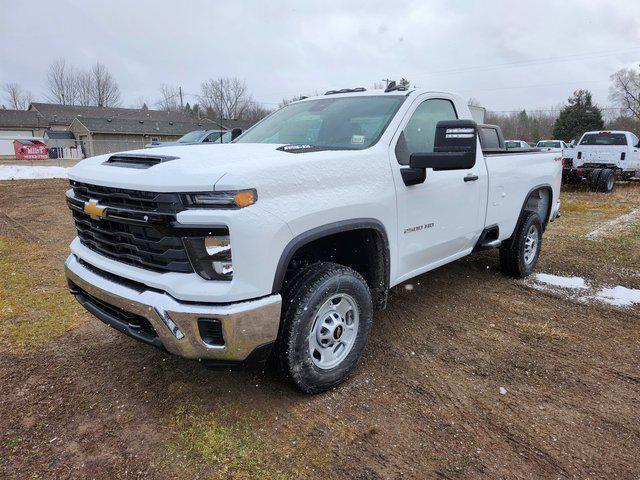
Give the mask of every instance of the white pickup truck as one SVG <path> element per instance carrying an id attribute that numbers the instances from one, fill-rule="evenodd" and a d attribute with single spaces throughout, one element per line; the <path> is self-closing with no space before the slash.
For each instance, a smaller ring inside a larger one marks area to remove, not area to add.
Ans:
<path id="1" fill-rule="evenodd" d="M 536 266 L 545 226 L 558 215 L 562 163 L 556 154 L 523 150 L 516 152 L 493 148 L 483 151 L 468 106 L 460 97 L 448 93 L 402 89 L 391 85 L 385 92 L 348 89 L 298 101 L 276 111 L 229 144 L 160 148 L 88 158 L 71 169 L 67 200 L 78 232 L 65 266 L 71 292 L 85 308 L 108 325 L 139 340 L 184 357 L 212 364 L 246 364 L 274 358 L 281 371 L 305 392 L 320 392 L 341 383 L 352 370 L 365 348 L 375 310 L 385 308 L 389 288 L 479 250 L 500 247 L 500 266 L 509 276 L 524 277 Z"/>
<path id="2" fill-rule="evenodd" d="M 640 141 L 636 135 L 627 131 L 591 131 L 585 133 L 575 147 L 563 152 L 563 177 L 565 181 L 574 182 L 586 182 L 592 190 L 608 193 L 614 189 L 616 178 L 626 180 L 640 175 Z"/>

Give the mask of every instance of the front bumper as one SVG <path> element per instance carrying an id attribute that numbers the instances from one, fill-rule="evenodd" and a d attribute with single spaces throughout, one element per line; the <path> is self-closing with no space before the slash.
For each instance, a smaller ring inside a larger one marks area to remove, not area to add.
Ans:
<path id="1" fill-rule="evenodd" d="M 253 300 L 228 304 L 213 304 L 178 301 L 166 293 L 131 282 L 91 267 L 72 254 L 65 261 L 65 270 L 71 291 L 85 308 L 105 323 L 136 339 L 167 350 L 171 353 L 190 359 L 211 360 L 230 363 L 247 361 L 254 357 L 267 354 L 278 334 L 281 306 L 281 295 L 273 295 Z M 215 345 L 205 342 L 201 335 L 199 321 L 218 321 L 222 332 L 222 340 Z M 153 327 L 141 330 L 131 318 L 143 318 Z"/>

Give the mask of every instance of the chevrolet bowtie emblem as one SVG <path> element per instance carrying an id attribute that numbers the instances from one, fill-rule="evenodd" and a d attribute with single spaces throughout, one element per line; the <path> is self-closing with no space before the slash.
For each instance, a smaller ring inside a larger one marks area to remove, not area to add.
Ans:
<path id="1" fill-rule="evenodd" d="M 85 202 L 83 211 L 88 214 L 92 219 L 97 220 L 102 219 L 103 215 L 106 208 L 99 205 L 97 201 L 93 199 L 88 200 L 90 201 Z"/>

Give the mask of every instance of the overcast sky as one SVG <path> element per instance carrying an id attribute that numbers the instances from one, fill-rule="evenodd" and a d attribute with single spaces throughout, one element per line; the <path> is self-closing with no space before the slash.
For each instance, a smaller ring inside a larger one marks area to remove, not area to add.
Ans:
<path id="1" fill-rule="evenodd" d="M 389 0 L 297 2 L 293 1 L 174 1 L 164 0 L 108 1 L 36 0 L 22 1 L 0 0 L 0 83 L 18 82 L 38 97 L 43 97 L 48 63 L 60 57 L 81 68 L 100 60 L 110 69 L 121 87 L 124 106 L 134 105 L 140 96 L 154 103 L 161 83 L 181 85 L 186 93 L 198 93 L 202 81 L 210 77 L 235 76 L 245 79 L 254 98 L 269 107 L 286 97 L 334 88 L 369 86 L 382 79 L 406 77 L 416 86 L 451 91 L 476 99 L 491 110 L 549 107 L 564 102 L 573 90 L 587 87 L 602 106 L 608 103 L 609 75 L 621 67 L 635 67 L 640 61 L 640 17 L 637 0 L 583 1 L 522 1 Z"/>

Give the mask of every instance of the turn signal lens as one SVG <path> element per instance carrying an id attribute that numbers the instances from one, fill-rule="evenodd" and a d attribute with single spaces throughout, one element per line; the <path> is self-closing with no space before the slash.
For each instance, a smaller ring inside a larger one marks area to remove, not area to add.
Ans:
<path id="1" fill-rule="evenodd" d="M 245 207 L 251 205 L 255 203 L 256 197 L 254 190 L 245 190 L 237 193 L 234 197 L 235 202 L 237 206 L 241 207 Z"/>

